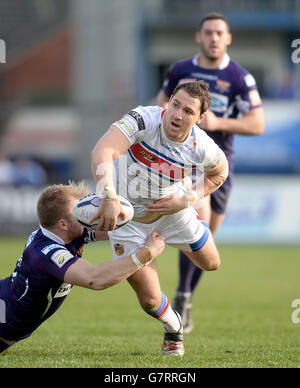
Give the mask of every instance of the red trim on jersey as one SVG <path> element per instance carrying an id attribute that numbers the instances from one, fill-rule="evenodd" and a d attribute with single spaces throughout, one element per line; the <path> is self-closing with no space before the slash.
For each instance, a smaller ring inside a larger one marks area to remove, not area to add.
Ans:
<path id="1" fill-rule="evenodd" d="M 185 172 L 184 168 L 179 167 L 153 153 L 144 147 L 143 147 L 141 143 L 138 143 L 131 146 L 130 150 L 135 158 L 139 162 L 144 164 L 150 168 L 164 175 L 173 179 L 177 179 L 180 180 L 185 178 Z"/>
<path id="2" fill-rule="evenodd" d="M 161 115 L 161 119 L 162 119 L 164 115 L 167 110 L 166 108 L 162 110 Z"/>

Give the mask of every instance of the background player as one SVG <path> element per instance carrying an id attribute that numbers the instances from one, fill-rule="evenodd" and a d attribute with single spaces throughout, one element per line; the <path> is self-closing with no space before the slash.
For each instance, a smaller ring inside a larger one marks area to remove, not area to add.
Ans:
<path id="1" fill-rule="evenodd" d="M 41 228 L 31 234 L 28 240 L 23 254 L 11 276 L 0 280 L 1 319 L 0 324 L 0 353 L 16 342 L 30 336 L 34 330 L 53 314 L 55 313 L 71 290 L 72 284 L 96 290 L 104 289 L 120 282 L 138 270 L 136 262 L 129 256 L 117 262 L 108 261 L 95 266 L 80 257 L 85 243 L 92 241 L 109 239 L 106 232 L 95 232 L 84 229 L 72 216 L 72 208 L 76 200 L 84 196 L 87 192 L 83 184 L 77 185 L 72 184 L 68 185 L 56 185 L 46 188 L 38 200 L 37 210 Z M 134 258 L 143 265 L 164 251 L 164 238 L 154 231 L 146 241 L 147 247 L 141 247 Z"/>
<path id="2" fill-rule="evenodd" d="M 165 81 L 157 97 L 157 104 L 165 108 L 176 86 L 184 82 L 203 79 L 208 83 L 212 102 L 211 107 L 200 124 L 201 128 L 206 130 L 208 135 L 216 142 L 226 155 L 229 163 L 229 175 L 225 183 L 206 200 L 201 208 L 197 209 L 199 214 L 208 224 L 213 235 L 215 235 L 224 218 L 232 184 L 234 167 L 233 158 L 233 134 L 246 135 L 260 135 L 264 128 L 264 120 L 261 100 L 253 76 L 235 62 L 230 59 L 227 53 L 227 49 L 232 39 L 228 22 L 222 14 L 213 13 L 205 16 L 201 21 L 196 36 L 196 41 L 199 45 L 201 52 L 193 57 L 176 62 L 170 67 Z M 194 328 L 190 313 L 193 293 L 203 271 L 194 265 L 183 252 L 180 252 L 179 268 L 180 272 L 179 281 L 173 307 L 181 314 L 185 334 L 189 332 Z"/>
<path id="3" fill-rule="evenodd" d="M 98 190 L 103 190 L 104 199 L 98 213 L 90 222 L 100 218 L 99 227 L 104 224 L 105 230 L 113 230 L 109 235 L 115 258 L 134 253 L 145 244 L 145 236 L 152 230 L 156 230 L 164 236 L 168 244 L 184 249 L 196 265 L 206 270 L 216 270 L 220 264 L 219 254 L 207 226 L 200 218 L 192 205 L 201 197 L 213 192 L 225 181 L 228 173 L 228 163 L 223 152 L 196 124 L 202 119 L 210 105 L 210 97 L 208 93 L 208 86 L 204 81 L 180 84 L 176 89 L 166 111 L 157 106 L 138 107 L 128 113 L 120 120 L 112 125 L 95 146 L 92 153 L 92 171 Z M 172 309 L 166 296 L 162 293 L 154 261 L 128 279 L 136 294 L 143 309 L 150 315 L 163 323 L 165 332 L 162 352 L 166 355 L 183 355 L 184 349 L 180 316 Z M 129 199 L 134 208 L 134 220 L 115 231 L 116 219 L 121 210 L 114 185 L 113 166 L 115 160 L 121 169 L 119 159 L 124 153 L 125 163 L 118 174 L 117 190 Z M 198 169 L 201 173 L 199 179 L 203 185 L 190 187 L 191 179 L 187 176 Z M 120 241 L 123 245 L 120 253 Z"/>

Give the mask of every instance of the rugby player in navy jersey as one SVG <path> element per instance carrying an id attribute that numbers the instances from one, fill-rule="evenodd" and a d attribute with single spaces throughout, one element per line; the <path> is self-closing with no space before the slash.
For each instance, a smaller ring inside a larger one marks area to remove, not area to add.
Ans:
<path id="1" fill-rule="evenodd" d="M 227 49 L 232 39 L 229 24 L 222 14 L 214 13 L 205 16 L 200 23 L 196 36 L 196 41 L 200 47 L 200 53 L 191 58 L 180 60 L 170 66 L 167 76 L 157 97 L 157 104 L 163 107 L 167 106 L 176 86 L 184 82 L 203 80 L 209 84 L 209 90 L 212 100 L 211 106 L 205 117 L 199 124 L 224 152 L 229 163 L 229 175 L 226 181 L 220 188 L 205 199 L 201 207 L 197 210 L 199 214 L 209 225 L 211 232 L 215 235 L 224 218 L 232 184 L 234 167 L 233 154 L 233 142 L 234 134 L 243 135 L 261 135 L 264 129 L 264 119 L 261 101 L 254 77 L 238 64 L 230 59 L 227 53 Z M 181 250 L 179 264 L 180 276 L 173 307 L 181 314 L 185 334 L 193 330 L 191 315 L 192 296 L 203 272 L 201 268 L 197 268 Z"/>
<path id="2" fill-rule="evenodd" d="M 89 231 L 81 226 L 72 216 L 72 208 L 76 200 L 86 195 L 87 191 L 83 183 L 76 185 L 71 183 L 67 185 L 53 185 L 45 189 L 38 200 L 37 211 L 40 228 L 32 233 L 27 242 L 22 256 L 18 261 L 12 275 L 0 281 L 0 353 L 16 342 L 26 338 L 57 310 L 71 290 L 72 284 L 96 290 L 102 290 L 120 282 L 130 276 L 140 268 L 162 252 L 165 246 L 164 238 L 154 231 L 147 240 L 147 245 L 139 250 L 134 257 L 128 256 L 118 261 L 103 262 L 97 266 L 92 265 L 81 257 L 84 245 L 91 241 L 108 240 L 107 232 Z"/>

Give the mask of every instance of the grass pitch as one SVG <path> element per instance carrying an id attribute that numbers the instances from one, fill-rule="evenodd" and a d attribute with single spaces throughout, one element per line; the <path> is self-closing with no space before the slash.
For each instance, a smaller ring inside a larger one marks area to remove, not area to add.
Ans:
<path id="1" fill-rule="evenodd" d="M 296 311 L 291 305 L 294 299 L 300 299 L 300 247 L 288 247 L 220 246 L 222 265 L 218 271 L 205 273 L 195 293 L 193 305 L 194 332 L 185 336 L 186 355 L 182 358 L 165 357 L 161 355 L 163 332 L 161 324 L 143 312 L 139 306 L 135 295 L 126 281 L 105 291 L 93 291 L 77 287 L 74 288 L 60 309 L 29 338 L 18 343 L 0 355 L 0 368 L 19 367 L 37 368 L 53 367 L 147 368 L 254 368 L 291 367 L 298 368 L 300 364 L 300 325 L 292 322 L 292 313 Z M 178 277 L 177 251 L 168 247 L 158 261 L 158 266 L 162 289 L 172 300 Z M 26 239 L 0 238 L 1 249 L 0 278 L 10 275 L 21 254 Z M 83 256 L 95 264 L 111 258 L 110 245 L 106 242 L 87 245 Z"/>

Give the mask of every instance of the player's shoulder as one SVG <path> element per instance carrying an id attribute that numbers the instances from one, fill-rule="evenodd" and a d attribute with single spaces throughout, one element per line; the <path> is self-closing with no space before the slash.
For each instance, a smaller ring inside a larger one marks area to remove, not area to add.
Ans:
<path id="1" fill-rule="evenodd" d="M 175 62 L 176 65 L 179 66 L 184 66 L 189 65 L 194 63 L 195 57 L 189 57 L 187 58 L 182 58 Z"/>
<path id="2" fill-rule="evenodd" d="M 179 71 L 182 69 L 186 69 L 187 67 L 194 66 L 194 57 L 188 57 L 190 58 L 186 58 L 180 59 L 175 62 L 170 66 L 170 70 L 172 71 L 173 70 Z"/>
<path id="3" fill-rule="evenodd" d="M 255 78 L 253 76 L 250 72 L 238 63 L 232 60 L 230 60 L 229 67 L 230 70 L 232 74 L 233 74 L 238 78 L 243 81 L 246 86 L 250 88 L 251 87 L 255 86 L 256 84 Z"/>
<path id="4" fill-rule="evenodd" d="M 49 236 L 40 228 L 31 234 L 26 244 L 24 252 L 24 256 L 27 256 L 31 258 L 31 260 L 49 260 L 54 253 L 58 251 L 66 253 L 70 253 L 66 247 L 63 241 L 56 241 Z"/>
<path id="5" fill-rule="evenodd" d="M 192 134 L 194 137 L 194 142 L 196 149 L 200 150 L 201 151 L 205 149 L 206 147 L 210 146 L 215 145 L 214 141 L 212 139 L 206 132 L 197 125 L 195 125 L 192 130 Z"/>
<path id="6" fill-rule="evenodd" d="M 244 75 L 249 74 L 249 71 L 247 70 L 241 65 L 237 62 L 231 59 L 230 60 L 228 66 L 228 68 L 231 72 L 240 74 Z"/>
<path id="7" fill-rule="evenodd" d="M 161 119 L 163 108 L 159 106 L 155 105 L 151 105 L 147 106 L 138 106 L 127 113 L 127 115 L 131 116 L 137 123 L 139 127 L 140 130 L 146 129 L 147 125 L 153 122 L 156 122 Z"/>
<path id="8" fill-rule="evenodd" d="M 202 129 L 201 128 L 199 125 L 194 125 L 192 129 L 192 135 L 196 136 L 194 137 L 204 138 L 208 137 L 207 133 Z"/>
<path id="9" fill-rule="evenodd" d="M 142 106 L 140 105 L 130 111 L 129 113 L 133 111 L 140 112 L 138 113 L 151 114 L 156 114 L 162 111 L 163 109 L 163 108 L 157 105 L 152 105 Z"/>

